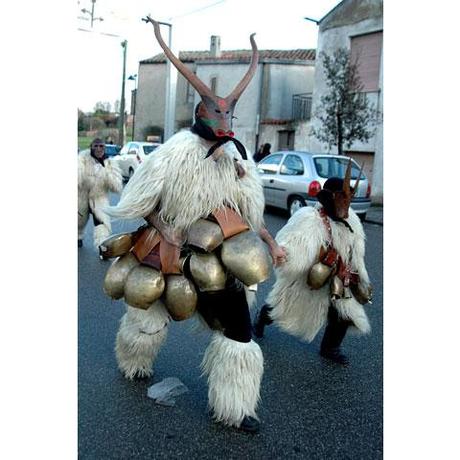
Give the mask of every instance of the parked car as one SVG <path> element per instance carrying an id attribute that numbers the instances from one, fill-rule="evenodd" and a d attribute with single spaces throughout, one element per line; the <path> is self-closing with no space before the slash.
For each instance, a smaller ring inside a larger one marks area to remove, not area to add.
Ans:
<path id="1" fill-rule="evenodd" d="M 123 177 L 127 180 L 129 180 L 139 165 L 145 160 L 146 156 L 152 153 L 161 144 L 149 142 L 138 142 L 129 142 L 122 147 L 119 154 L 116 158 L 116 160 L 119 164 L 122 172 Z"/>
<path id="2" fill-rule="evenodd" d="M 304 206 L 314 206 L 318 201 L 316 196 L 327 179 L 331 177 L 344 177 L 349 158 L 345 156 L 318 154 L 296 151 L 280 151 L 271 154 L 258 163 L 257 168 L 262 178 L 265 200 L 266 204 L 287 210 L 291 216 L 299 209 Z M 366 176 L 362 173 L 360 183 L 351 203 L 352 208 L 363 221 L 371 203 L 370 197 L 371 187 Z M 361 167 L 352 159 L 351 185 L 354 186 Z"/>

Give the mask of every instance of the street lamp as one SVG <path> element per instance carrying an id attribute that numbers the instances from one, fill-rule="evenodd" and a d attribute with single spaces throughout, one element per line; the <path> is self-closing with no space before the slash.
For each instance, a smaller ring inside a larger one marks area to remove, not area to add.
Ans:
<path id="1" fill-rule="evenodd" d="M 123 65 L 122 84 L 119 119 L 119 139 L 118 141 L 119 145 L 124 145 L 125 126 L 124 123 L 125 101 L 125 90 L 126 60 L 127 44 L 129 43 L 125 39 L 121 44 L 123 51 Z"/>
<path id="2" fill-rule="evenodd" d="M 134 81 L 135 87 L 133 94 L 132 101 L 132 106 L 131 111 L 133 116 L 132 129 L 132 141 L 134 141 L 135 123 L 136 108 L 137 96 L 137 74 L 133 74 L 128 77 L 128 80 L 133 81 Z"/>

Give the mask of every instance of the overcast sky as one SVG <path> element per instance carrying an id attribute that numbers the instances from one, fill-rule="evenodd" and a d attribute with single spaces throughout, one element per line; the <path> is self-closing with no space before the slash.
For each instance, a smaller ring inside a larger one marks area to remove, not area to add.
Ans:
<path id="1" fill-rule="evenodd" d="M 283 49 L 316 48 L 317 38 L 317 27 L 315 23 L 306 21 L 304 17 L 320 19 L 338 4 L 340 0 L 284 0 L 278 3 L 260 0 L 169 0 L 160 2 L 151 0 L 95 0 L 94 18 L 103 17 L 103 21 L 95 20 L 91 29 L 88 13 L 82 13 L 81 9 L 91 10 L 91 0 L 79 0 L 77 7 L 77 31 L 78 69 L 78 107 L 84 111 L 92 111 L 97 101 L 106 101 L 112 104 L 121 97 L 122 73 L 122 39 L 128 40 L 126 76 L 138 73 L 138 62 L 162 51 L 155 39 L 152 25 L 140 21 L 148 13 L 155 19 L 173 24 L 173 46 L 179 50 L 209 50 L 210 35 L 220 35 L 222 49 L 250 49 L 249 35 L 255 31 L 258 49 Z M 127 111 L 130 104 L 130 93 L 134 86 L 133 82 L 127 81 L 125 89 Z M 162 35 L 167 43 L 168 28 L 162 25 Z"/>

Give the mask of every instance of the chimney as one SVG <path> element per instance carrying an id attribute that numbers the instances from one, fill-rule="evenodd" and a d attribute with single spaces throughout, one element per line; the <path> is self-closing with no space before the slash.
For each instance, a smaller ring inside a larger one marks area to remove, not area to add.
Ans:
<path id="1" fill-rule="evenodd" d="M 210 50 L 210 54 L 213 58 L 222 56 L 221 55 L 220 44 L 220 36 L 217 36 L 213 35 L 212 37 L 211 35 Z"/>

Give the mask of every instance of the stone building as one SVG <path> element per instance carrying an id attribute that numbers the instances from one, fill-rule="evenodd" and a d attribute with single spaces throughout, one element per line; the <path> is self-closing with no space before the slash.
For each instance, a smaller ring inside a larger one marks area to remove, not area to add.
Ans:
<path id="1" fill-rule="evenodd" d="M 259 62 L 257 72 L 237 103 L 233 128 L 236 137 L 243 142 L 250 152 L 254 152 L 260 144 L 269 142 L 272 146 L 272 151 L 283 149 L 306 149 L 308 140 L 306 133 L 311 113 L 311 104 L 314 81 L 315 49 L 296 49 L 294 50 L 259 50 Z M 219 96 L 225 97 L 232 91 L 247 71 L 252 53 L 252 50 L 220 50 L 220 37 L 212 35 L 210 51 L 186 51 L 178 53 L 180 60 L 186 65 Z M 150 134 L 155 134 L 162 131 L 164 127 L 166 74 L 166 57 L 161 53 L 151 58 L 141 61 L 139 65 L 135 123 L 135 138 L 142 141 Z M 192 86 L 178 73 L 176 90 L 175 121 L 175 131 L 191 126 L 195 106 L 201 100 Z"/>
<path id="2" fill-rule="evenodd" d="M 372 138 L 367 143 L 355 142 L 349 150 L 344 149 L 344 153 L 353 157 L 359 162 L 366 161 L 365 171 L 370 179 L 372 186 L 372 198 L 374 203 L 381 203 L 383 199 L 383 48 L 383 0 L 345 0 L 340 3 L 319 21 L 319 27 L 312 111 L 314 115 L 322 95 L 327 92 L 322 63 L 320 57 L 321 51 L 331 55 L 336 49 L 345 47 L 350 51 L 351 59 L 358 59 L 359 74 L 363 85 L 363 91 L 370 102 L 380 113 L 379 120 Z M 315 138 L 311 137 L 309 147 L 310 151 L 316 152 L 335 153 L 329 151 L 326 145 L 320 143 Z M 315 126 L 319 121 L 313 115 L 310 126 Z"/>

